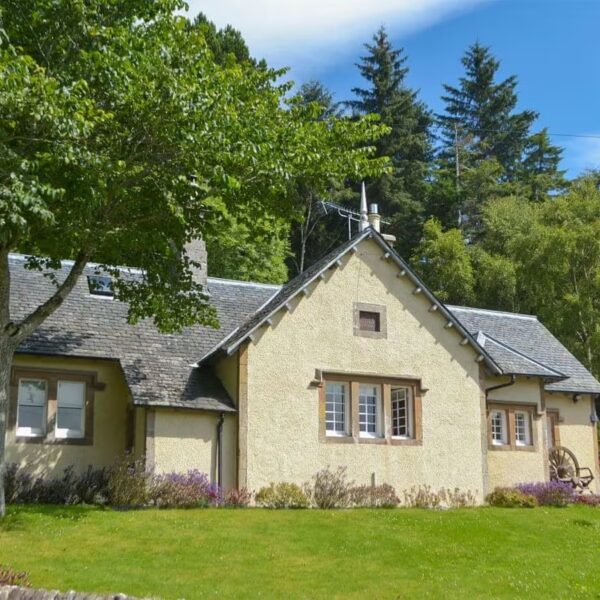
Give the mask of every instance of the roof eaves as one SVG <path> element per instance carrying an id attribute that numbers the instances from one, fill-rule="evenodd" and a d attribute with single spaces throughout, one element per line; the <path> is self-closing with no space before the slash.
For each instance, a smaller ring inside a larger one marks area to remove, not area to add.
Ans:
<path id="1" fill-rule="evenodd" d="M 321 276 L 321 274 L 329 269 L 343 256 L 350 251 L 359 243 L 367 238 L 372 237 L 372 230 L 367 229 L 355 237 L 351 244 L 349 244 L 339 252 L 334 254 L 328 261 L 309 278 L 292 294 L 286 297 L 284 301 L 278 303 L 253 327 L 249 330 L 245 336 L 226 348 L 227 355 L 231 355 L 240 345 L 275 314 L 288 302 L 294 298 Z M 270 302 L 276 295 L 275 295 L 253 314 L 256 314 Z"/>
<path id="2" fill-rule="evenodd" d="M 373 234 L 373 238 L 395 261 L 406 273 L 432 303 L 437 306 L 446 319 L 451 322 L 476 351 L 483 357 L 488 367 L 498 374 L 504 374 L 501 368 L 477 341 L 473 336 L 462 324 L 458 319 L 435 295 L 404 260 L 395 251 L 380 234 L 371 230 Z"/>

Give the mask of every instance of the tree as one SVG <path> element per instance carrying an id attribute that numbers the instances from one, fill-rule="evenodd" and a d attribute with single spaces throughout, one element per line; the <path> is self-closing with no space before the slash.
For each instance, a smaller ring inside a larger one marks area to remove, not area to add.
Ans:
<path id="1" fill-rule="evenodd" d="M 424 104 L 417 99 L 417 93 L 406 86 L 406 77 L 409 71 L 403 49 L 393 47 L 383 26 L 373 37 L 373 44 L 366 44 L 367 54 L 357 66 L 362 76 L 370 85 L 366 88 L 355 88 L 351 91 L 358 97 L 346 103 L 356 114 L 378 114 L 382 123 L 390 128 L 389 132 L 380 138 L 376 145 L 376 156 L 390 156 L 392 167 L 391 171 L 369 181 L 367 191 L 370 202 L 377 203 L 385 217 L 393 221 L 389 231 L 398 237 L 397 249 L 408 256 L 420 238 L 423 219 L 424 202 L 427 191 L 426 179 L 429 171 L 428 163 L 431 156 L 431 141 L 430 134 L 431 116 Z"/>
<path id="2" fill-rule="evenodd" d="M 201 32 L 175 13 L 184 6 L 179 0 L 131 0 L 126 3 L 97 0 L 1 0 L 0 7 L 3 42 L 0 51 L 0 513 L 4 513 L 3 471 L 9 374 L 14 352 L 65 300 L 90 259 L 105 265 L 133 264 L 143 268 L 144 280 L 135 282 L 119 279 L 119 271 L 112 269 L 116 300 L 128 301 L 130 321 L 151 317 L 160 330 L 173 331 L 197 322 L 217 327 L 216 315 L 202 289 L 192 278 L 192 264 L 182 250 L 188 241 L 208 233 L 217 222 L 209 216 L 223 211 L 248 218 L 284 214 L 298 179 L 321 190 L 332 177 L 371 175 L 382 169 L 384 161 L 372 158 L 368 143 L 381 133 L 370 120 L 320 124 L 309 119 L 305 110 L 284 101 L 289 85 L 274 83 L 284 73 L 263 69 L 247 69 L 236 63 L 216 64 Z M 9 253 L 17 249 L 32 256 L 27 266 L 40 270 L 56 284 L 55 292 L 35 310 L 16 321 L 10 311 Z M 64 280 L 54 275 L 62 257 L 75 260 Z"/>
<path id="3" fill-rule="evenodd" d="M 445 95 L 441 97 L 445 104 L 445 114 L 437 115 L 442 129 L 448 156 L 454 156 L 456 146 L 464 148 L 468 154 L 466 167 L 487 160 L 494 159 L 500 164 L 507 179 L 511 179 L 516 175 L 521 157 L 527 143 L 531 126 L 538 114 L 533 111 L 527 110 L 520 112 L 515 111 L 518 100 L 516 92 L 517 78 L 513 75 L 498 83 L 497 76 L 500 63 L 491 53 L 490 49 L 477 42 L 468 48 L 461 61 L 465 69 L 465 76 L 460 78 L 458 87 L 444 84 Z"/>
<path id="4" fill-rule="evenodd" d="M 463 304 L 470 304 L 474 298 L 474 275 L 468 249 L 459 229 L 452 229 L 444 232 L 440 222 L 435 219 L 430 219 L 425 224 L 423 230 L 423 237 L 415 252 L 411 262 L 416 270 L 427 284 L 442 301 L 450 303 Z"/>
<path id="5" fill-rule="evenodd" d="M 527 187 L 526 196 L 533 201 L 538 202 L 548 197 L 550 193 L 562 190 L 567 186 L 564 177 L 565 171 L 559 169 L 563 149 L 551 143 L 547 129 L 544 129 L 528 138 L 524 151 L 525 155 L 520 167 L 519 180 Z"/>
<path id="6" fill-rule="evenodd" d="M 535 313 L 596 376 L 600 375 L 600 192 L 594 176 L 590 175 L 575 181 L 568 192 L 558 197 L 535 204 L 531 204 L 519 199 L 511 199 L 488 206 L 485 216 L 486 225 L 491 232 L 490 241 L 497 251 L 513 262 L 517 276 L 517 296 L 521 310 Z"/>

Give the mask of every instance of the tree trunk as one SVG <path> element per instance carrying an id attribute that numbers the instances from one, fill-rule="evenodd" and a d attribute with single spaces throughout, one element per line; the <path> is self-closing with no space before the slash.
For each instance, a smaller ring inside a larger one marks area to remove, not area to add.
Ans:
<path id="1" fill-rule="evenodd" d="M 0 336 L 0 518 L 4 517 L 5 513 L 5 496 L 4 479 L 6 464 L 6 458 L 5 454 L 7 421 L 9 397 L 10 375 L 12 362 L 14 353 L 14 349 L 5 336 Z"/>

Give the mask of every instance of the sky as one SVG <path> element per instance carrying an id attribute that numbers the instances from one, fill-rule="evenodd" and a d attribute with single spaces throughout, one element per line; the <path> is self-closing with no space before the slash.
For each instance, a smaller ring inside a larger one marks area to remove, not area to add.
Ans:
<path id="1" fill-rule="evenodd" d="M 571 178 L 590 168 L 600 168 L 600 31 L 600 0 L 363 0 L 188 0 L 192 16 L 201 10 L 220 27 L 230 24 L 241 31 L 255 57 L 266 58 L 271 67 L 289 67 L 288 77 L 299 84 L 315 78 L 325 84 L 339 101 L 352 98 L 352 88 L 363 84 L 355 64 L 364 52 L 363 45 L 381 25 L 385 26 L 394 45 L 406 49 L 410 71 L 407 82 L 434 111 L 442 111 L 442 83 L 456 84 L 462 73 L 461 57 L 468 45 L 476 41 L 488 46 L 501 62 L 500 77 L 517 75 L 520 106 L 540 113 L 535 129 L 547 127 L 554 142 L 564 148 L 563 166 Z"/>

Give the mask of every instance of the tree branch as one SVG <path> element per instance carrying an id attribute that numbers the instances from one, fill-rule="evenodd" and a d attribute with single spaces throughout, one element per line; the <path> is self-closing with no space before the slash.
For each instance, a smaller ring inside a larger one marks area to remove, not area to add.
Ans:
<path id="1" fill-rule="evenodd" d="M 82 273 L 91 255 L 89 250 L 82 250 L 78 255 L 71 269 L 62 284 L 56 289 L 55 293 L 42 304 L 19 323 L 9 323 L 4 327 L 11 337 L 16 345 L 20 344 L 28 337 L 50 316 L 61 306 L 74 287 Z"/>

